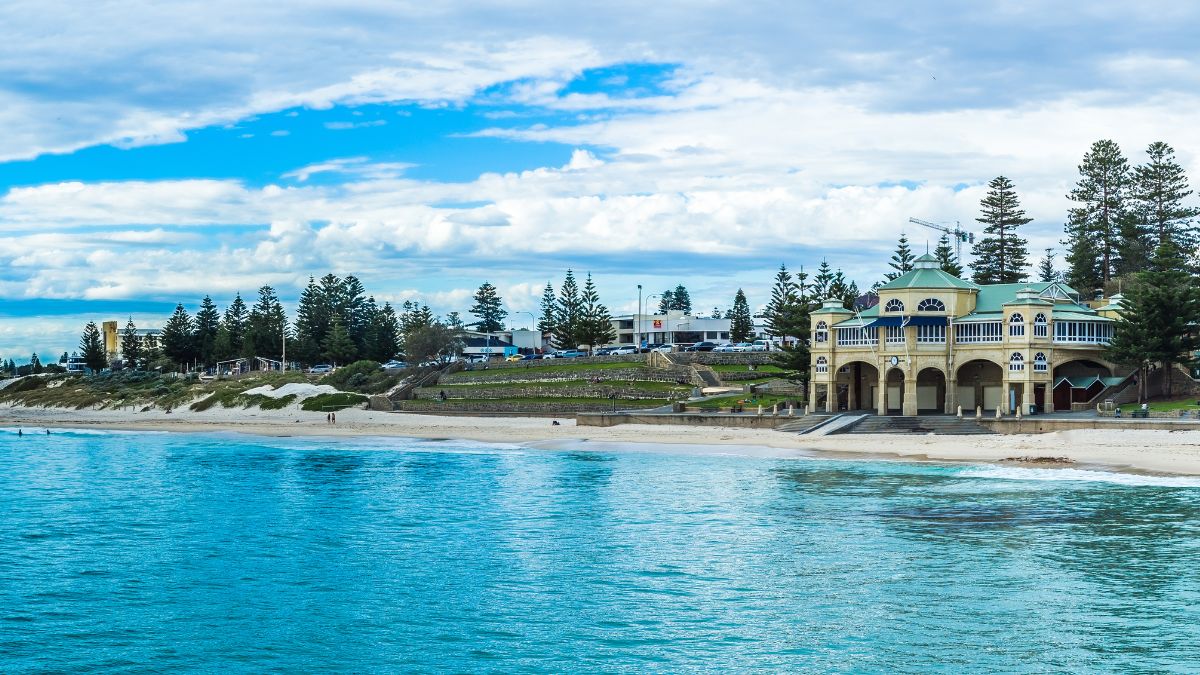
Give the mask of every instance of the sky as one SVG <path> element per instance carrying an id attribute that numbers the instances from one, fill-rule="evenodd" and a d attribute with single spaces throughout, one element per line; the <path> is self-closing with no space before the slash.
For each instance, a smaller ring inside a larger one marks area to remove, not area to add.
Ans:
<path id="1" fill-rule="evenodd" d="M 1168 141 L 1192 176 L 1197 173 L 1198 7 L 1176 2 L 836 3 L 730 1 L 632 2 L 440 1 L 81 3 L 14 0 L 0 5 L 0 328 L 0 359 L 75 350 L 84 322 L 132 318 L 141 326 L 159 326 L 178 301 L 193 310 L 207 293 L 223 308 L 238 291 L 248 299 L 269 283 L 290 306 L 310 276 L 356 274 L 379 302 L 425 301 L 439 314 L 468 311 L 472 292 L 485 280 L 498 286 L 515 326 L 527 325 L 548 280 L 557 287 L 567 268 L 594 275 L 602 299 L 615 314 L 637 309 L 637 284 L 647 296 L 684 283 L 700 311 L 727 307 L 742 287 L 754 308 L 765 304 L 778 265 L 812 270 L 824 259 L 866 288 L 881 278 L 900 233 L 921 253 L 939 234 L 906 222 L 911 217 L 980 229 L 975 221 L 987 181 L 1001 173 L 1012 179 L 1033 222 L 1025 228 L 1035 259 L 1059 241 L 1078 162 L 1093 140 L 1113 138 L 1135 164 L 1151 141 Z"/>

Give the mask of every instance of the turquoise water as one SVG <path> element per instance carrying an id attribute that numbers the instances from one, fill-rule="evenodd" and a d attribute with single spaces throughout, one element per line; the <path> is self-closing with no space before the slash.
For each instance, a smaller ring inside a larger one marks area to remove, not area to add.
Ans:
<path id="1" fill-rule="evenodd" d="M 21 436 L 0 429 L 0 669 L 4 672 L 733 672 L 1194 671 L 1200 659 L 1200 481 L 1089 472 L 688 454 L 686 447 L 657 454 L 589 445 L 570 451 L 398 439 L 269 439 L 229 435 L 70 433 Z"/>

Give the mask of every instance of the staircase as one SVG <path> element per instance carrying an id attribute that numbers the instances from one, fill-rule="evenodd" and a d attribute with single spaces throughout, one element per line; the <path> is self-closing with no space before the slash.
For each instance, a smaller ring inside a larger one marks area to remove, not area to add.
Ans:
<path id="1" fill-rule="evenodd" d="M 831 419 L 831 415 L 825 414 L 808 415 L 786 422 L 775 427 L 775 430 L 782 432 L 804 434 L 816 426 L 825 422 Z"/>
<path id="2" fill-rule="evenodd" d="M 723 383 L 715 371 L 707 365 L 695 364 L 691 366 L 694 374 L 703 384 L 704 387 L 722 387 Z"/>
<path id="3" fill-rule="evenodd" d="M 994 433 L 973 419 L 964 418 L 960 419 L 954 416 L 925 416 L 915 417 L 867 415 L 856 424 L 832 431 L 831 433 L 866 434 L 900 434 L 911 433 L 957 435 L 981 435 Z"/>

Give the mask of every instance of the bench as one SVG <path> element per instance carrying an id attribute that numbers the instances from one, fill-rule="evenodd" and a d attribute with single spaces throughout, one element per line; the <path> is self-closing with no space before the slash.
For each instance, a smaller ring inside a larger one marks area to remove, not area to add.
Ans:
<path id="1" fill-rule="evenodd" d="M 1130 413 L 1131 418 L 1137 418 L 1148 419 L 1149 415 L 1149 411 L 1143 410 L 1135 410 Z"/>

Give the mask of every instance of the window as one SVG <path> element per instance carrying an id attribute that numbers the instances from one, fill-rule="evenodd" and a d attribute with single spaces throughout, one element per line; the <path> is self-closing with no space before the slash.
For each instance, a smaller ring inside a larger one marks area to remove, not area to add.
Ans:
<path id="1" fill-rule="evenodd" d="M 1009 322 L 1009 333 L 1010 337 L 1023 337 L 1025 334 L 1025 328 L 1023 316 L 1017 312 L 1011 315 Z"/>
<path id="2" fill-rule="evenodd" d="M 904 306 L 903 302 L 898 299 L 894 298 L 887 302 L 885 307 L 885 311 L 890 312 L 904 312 Z"/>
<path id="3" fill-rule="evenodd" d="M 877 328 L 837 328 L 837 344 L 840 346 L 873 346 L 877 344 L 878 340 L 878 332 Z"/>
<path id="4" fill-rule="evenodd" d="M 1034 372 L 1048 372 L 1048 361 L 1046 355 L 1040 352 L 1035 355 L 1033 368 Z"/>
<path id="5" fill-rule="evenodd" d="M 955 343 L 989 343 L 1002 341 L 1002 321 L 989 322 L 959 323 L 955 325 Z"/>
<path id="6" fill-rule="evenodd" d="M 814 335 L 814 341 L 818 343 L 824 343 L 828 341 L 828 326 L 826 322 L 821 321 L 816 324 Z"/>
<path id="7" fill-rule="evenodd" d="M 1109 322 L 1087 321 L 1067 321 L 1055 320 L 1054 325 L 1054 342 L 1106 344 L 1111 340 L 1113 332 L 1113 325 Z"/>
<path id="8" fill-rule="evenodd" d="M 888 326 L 886 332 L 886 344 L 904 344 L 905 342 L 904 328 L 900 326 Z"/>
<path id="9" fill-rule="evenodd" d="M 1034 337 L 1041 338 L 1047 337 L 1048 333 L 1048 323 L 1046 315 L 1042 313 L 1040 313 L 1035 316 L 1034 325 Z"/>
<path id="10" fill-rule="evenodd" d="M 917 307 L 917 311 L 922 312 L 945 312 L 946 310 L 944 303 L 936 298 L 926 298 L 919 303 Z"/>
<path id="11" fill-rule="evenodd" d="M 923 325 L 917 327 L 917 343 L 939 343 L 944 344 L 946 341 L 946 325 L 937 325 L 927 326 Z"/>
<path id="12" fill-rule="evenodd" d="M 1023 371 L 1024 369 L 1024 359 L 1022 354 L 1018 352 L 1013 352 L 1010 358 L 1010 371 L 1014 372 Z"/>
<path id="13" fill-rule="evenodd" d="M 824 373 L 828 373 L 829 368 L 827 358 L 822 356 L 817 358 L 815 364 L 815 372 L 823 374 Z"/>

